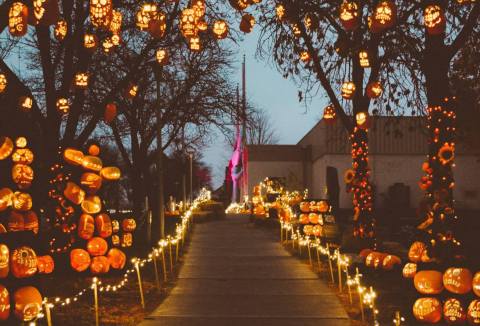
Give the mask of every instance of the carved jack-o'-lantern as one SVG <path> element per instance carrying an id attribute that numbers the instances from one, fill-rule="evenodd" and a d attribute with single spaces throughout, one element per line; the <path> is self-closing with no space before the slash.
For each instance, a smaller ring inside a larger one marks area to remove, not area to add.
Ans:
<path id="1" fill-rule="evenodd" d="M 5 210 L 9 207 L 12 206 L 12 202 L 13 192 L 11 189 L 7 188 L 3 188 L 1 189 L 0 190 L 0 212 L 4 211 Z"/>
<path id="2" fill-rule="evenodd" d="M 110 267 L 114 269 L 123 269 L 126 263 L 126 256 L 124 252 L 119 249 L 115 248 L 111 248 L 113 249 L 110 249 L 107 256 L 110 263 Z"/>
<path id="3" fill-rule="evenodd" d="M 37 259 L 37 268 L 39 273 L 42 274 L 49 274 L 53 272 L 54 268 L 54 262 L 53 258 L 49 255 L 44 255 L 46 256 L 38 256 Z"/>
<path id="4" fill-rule="evenodd" d="M 421 258 L 423 253 L 426 249 L 426 245 L 423 242 L 417 241 L 411 244 L 408 254 L 408 259 L 409 257 L 410 261 L 417 263 L 421 261 Z"/>
<path id="5" fill-rule="evenodd" d="M 120 229 L 120 224 L 118 220 L 113 220 L 111 221 L 112 225 L 112 232 L 114 233 L 118 233 Z"/>
<path id="6" fill-rule="evenodd" d="M 358 128 L 363 129 L 367 129 L 369 126 L 369 115 L 367 111 L 363 111 L 356 113 L 355 117 L 356 123 Z"/>
<path id="7" fill-rule="evenodd" d="M 61 19 L 57 21 L 54 28 L 54 35 L 57 40 L 61 42 L 62 41 L 64 40 L 67 35 L 68 31 L 68 25 L 66 21 L 62 19 Z"/>
<path id="8" fill-rule="evenodd" d="M 184 37 L 189 38 L 193 37 L 197 35 L 197 30 L 195 24 L 195 13 L 194 9 L 190 8 L 183 9 L 180 18 L 180 29 Z"/>
<path id="9" fill-rule="evenodd" d="M 468 322 L 472 325 L 476 325 L 480 324 L 480 300 L 477 300 L 477 299 L 472 301 L 469 305 L 467 312 L 467 318 Z"/>
<path id="10" fill-rule="evenodd" d="M 5 74 L 1 73 L 0 74 L 0 93 L 3 93 L 7 86 L 7 79 Z"/>
<path id="11" fill-rule="evenodd" d="M 416 319 L 421 322 L 430 323 L 437 323 L 441 320 L 442 316 L 442 306 L 440 301 L 436 298 L 418 298 L 414 304 L 413 309 L 413 313 Z"/>
<path id="12" fill-rule="evenodd" d="M 446 24 L 446 20 L 444 12 L 441 6 L 437 5 L 429 5 L 425 7 L 423 16 L 426 29 L 429 34 L 435 35 L 443 33 L 445 29 Z"/>
<path id="13" fill-rule="evenodd" d="M 4 278 L 8 276 L 10 268 L 9 269 L 10 257 L 8 246 L 4 244 L 0 244 L 0 278 Z"/>
<path id="14" fill-rule="evenodd" d="M 396 266 L 401 264 L 401 260 L 398 256 L 392 255 L 387 255 L 383 260 L 382 265 L 383 269 L 389 271 L 394 269 L 395 267 Z"/>
<path id="15" fill-rule="evenodd" d="M 473 292 L 478 296 L 480 296 L 480 272 L 477 272 L 474 276 L 473 278 L 472 285 Z"/>
<path id="16" fill-rule="evenodd" d="M 379 32 L 391 27 L 395 24 L 396 21 L 397 9 L 396 5 L 391 1 L 380 1 L 375 9 L 372 17 L 372 21 L 371 28 L 373 32 Z"/>
<path id="17" fill-rule="evenodd" d="M 13 141 L 8 137 L 3 136 L 1 137 L 0 138 L 0 160 L 3 160 L 10 156 L 12 153 L 14 148 Z"/>
<path id="18" fill-rule="evenodd" d="M 308 63 L 311 59 L 310 55 L 308 51 L 302 51 L 300 54 L 300 60 L 306 64 L 307 63 Z"/>
<path id="19" fill-rule="evenodd" d="M 283 21 L 286 13 L 285 7 L 281 4 L 277 4 L 275 10 L 276 8 L 276 16 L 278 20 Z"/>
<path id="20" fill-rule="evenodd" d="M 103 162 L 102 161 L 99 157 L 91 155 L 86 155 L 88 156 L 84 156 L 84 158 L 82 162 L 82 166 L 84 169 L 96 172 L 100 172 L 103 166 Z"/>
<path id="21" fill-rule="evenodd" d="M 88 172 L 86 172 L 82 174 L 81 179 L 81 185 L 86 189 L 87 193 L 92 194 L 94 194 L 101 188 L 102 184 L 102 177 L 99 175 L 94 173 Z"/>
<path id="22" fill-rule="evenodd" d="M 94 219 L 91 215 L 87 214 L 82 214 L 80 217 L 78 224 L 78 236 L 83 239 L 88 240 L 92 238 L 94 233 L 95 228 L 95 224 Z"/>
<path id="23" fill-rule="evenodd" d="M 251 2 L 248 0 L 229 0 L 230 5 L 235 9 L 240 11 L 244 10 L 249 6 Z"/>
<path id="24" fill-rule="evenodd" d="M 350 81 L 343 83 L 341 89 L 341 96 L 345 99 L 352 99 L 355 93 L 356 87 L 354 83 Z"/>
<path id="25" fill-rule="evenodd" d="M 324 213 L 328 212 L 329 208 L 330 208 L 327 202 L 328 201 L 319 201 L 317 204 L 317 208 L 320 213 Z"/>
<path id="26" fill-rule="evenodd" d="M 466 312 L 462 304 L 458 299 L 454 298 L 450 298 L 445 301 L 443 308 L 443 312 L 444 320 L 449 324 L 462 324 L 465 322 L 466 318 Z"/>
<path id="27" fill-rule="evenodd" d="M 37 215 L 34 210 L 33 212 L 31 210 L 24 213 L 24 230 L 27 231 L 31 231 L 35 234 L 37 234 L 39 230 L 39 220 Z"/>
<path id="28" fill-rule="evenodd" d="M 189 46 L 190 50 L 195 51 L 200 51 L 201 49 L 201 44 L 200 37 L 196 36 L 195 36 L 188 39 L 189 41 Z"/>
<path id="29" fill-rule="evenodd" d="M 319 222 L 319 215 L 315 213 L 311 213 L 308 215 L 309 221 L 310 223 L 314 224 L 318 224 Z"/>
<path id="30" fill-rule="evenodd" d="M 85 197 L 85 191 L 79 187 L 79 186 L 74 183 L 69 181 L 66 186 L 64 190 L 64 195 L 68 200 L 77 205 L 79 205 L 84 201 Z"/>
<path id="31" fill-rule="evenodd" d="M 121 30 L 123 17 L 121 12 L 117 10 L 112 10 L 112 16 L 111 21 L 109 27 L 110 32 L 113 34 L 119 34 Z"/>
<path id="32" fill-rule="evenodd" d="M 98 44 L 98 39 L 96 35 L 94 34 L 85 34 L 84 37 L 84 47 L 86 50 L 93 51 L 97 48 Z"/>
<path id="33" fill-rule="evenodd" d="M 132 232 L 134 231 L 136 227 L 136 223 L 135 219 L 131 218 L 127 218 L 122 221 L 122 227 L 123 231 L 128 232 Z"/>
<path id="34" fill-rule="evenodd" d="M 100 197 L 96 196 L 87 196 L 83 201 L 81 204 L 82 211 L 87 214 L 96 214 L 100 212 L 102 208 L 102 206 Z"/>
<path id="35" fill-rule="evenodd" d="M 119 168 L 115 167 L 103 167 L 100 172 L 100 176 L 104 179 L 108 181 L 114 181 L 119 180 L 121 176 L 121 172 Z"/>
<path id="36" fill-rule="evenodd" d="M 58 4 L 57 0 L 32 0 L 33 10 L 33 16 L 29 17 L 31 23 L 36 24 L 40 24 L 46 26 L 52 25 L 57 21 L 59 17 L 59 13 Z"/>
<path id="37" fill-rule="evenodd" d="M 28 112 L 32 109 L 33 103 L 33 99 L 29 96 L 21 96 L 18 103 L 20 110 L 24 112 Z"/>
<path id="38" fill-rule="evenodd" d="M 384 260 L 387 255 L 385 253 L 379 252 L 374 252 L 376 251 L 372 252 L 366 257 L 365 264 L 368 267 L 378 268 L 382 267 L 383 260 Z"/>
<path id="39" fill-rule="evenodd" d="M 88 269 L 90 265 L 91 261 L 90 255 L 89 254 L 86 250 L 80 249 L 73 249 L 70 253 L 70 264 L 72 268 L 73 269 L 78 272 L 82 272 Z"/>
<path id="40" fill-rule="evenodd" d="M 24 3 L 20 2 L 13 2 L 9 10 L 8 19 L 8 25 L 11 35 L 19 37 L 23 36 L 27 33 L 28 29 L 28 7 Z"/>
<path id="41" fill-rule="evenodd" d="M 31 209 L 32 207 L 32 198 L 29 193 L 15 192 L 12 197 L 13 208 L 19 211 L 27 211 Z"/>
<path id="42" fill-rule="evenodd" d="M 124 247 L 131 247 L 133 243 L 133 237 L 131 233 L 125 232 L 127 233 L 123 233 L 121 239 L 121 246 Z"/>
<path id="43" fill-rule="evenodd" d="M 335 109 L 333 105 L 327 105 L 329 106 L 325 107 L 323 114 L 323 120 L 327 123 L 333 123 L 336 119 L 336 113 Z"/>
<path id="44" fill-rule="evenodd" d="M 321 235 L 322 231 L 322 226 L 320 225 L 316 225 L 314 226 L 313 227 L 313 235 L 317 237 L 319 237 Z"/>
<path id="45" fill-rule="evenodd" d="M 216 39 L 223 39 L 227 37 L 229 31 L 229 27 L 227 22 L 223 20 L 218 20 L 214 22 L 213 28 L 212 30 L 214 35 Z"/>
<path id="46" fill-rule="evenodd" d="M 13 232 L 24 231 L 25 227 L 25 223 L 24 216 L 21 212 L 11 211 L 9 216 L 8 218 L 8 222 L 7 226 L 9 232 Z"/>
<path id="47" fill-rule="evenodd" d="M 415 287 L 419 293 L 424 294 L 438 294 L 442 292 L 444 288 L 442 278 L 442 273 L 438 271 L 432 270 L 422 270 L 424 271 L 417 272 L 414 278 L 414 283 Z"/>
<path id="48" fill-rule="evenodd" d="M 132 99 L 137 96 L 138 90 L 138 85 L 132 84 L 130 84 L 128 88 L 126 90 L 126 97 Z"/>
<path id="49" fill-rule="evenodd" d="M 11 259 L 11 270 L 13 275 L 17 278 L 25 278 L 29 277 L 33 275 L 37 272 L 37 257 L 35 252 L 31 247 L 23 246 L 16 249 L 12 252 Z"/>
<path id="50" fill-rule="evenodd" d="M 88 151 L 89 155 L 96 156 L 98 156 L 100 153 L 100 147 L 96 144 L 95 143 L 91 144 L 88 148 Z"/>
<path id="51" fill-rule="evenodd" d="M 136 25 L 140 30 L 145 31 L 149 28 L 149 24 L 152 19 L 156 16 L 157 12 L 157 8 L 156 4 L 152 3 L 143 3 L 137 12 L 135 18 L 136 16 Z"/>
<path id="52" fill-rule="evenodd" d="M 90 0 L 90 21 L 95 27 L 108 28 L 110 24 L 112 17 L 112 12 L 113 8 L 112 4 L 112 0 Z"/>
<path id="53" fill-rule="evenodd" d="M 357 28 L 359 21 L 360 13 L 358 4 L 354 1 L 350 1 L 346 0 L 348 1 L 344 1 L 340 7 L 340 11 L 339 14 L 340 20 L 344 28 L 348 31 Z"/>
<path id="54" fill-rule="evenodd" d="M 120 239 L 119 235 L 112 235 L 111 239 L 112 243 L 112 245 L 118 247 L 116 246 L 120 246 Z"/>
<path id="55" fill-rule="evenodd" d="M 90 267 L 90 269 L 91 273 L 95 275 L 108 273 L 108 272 L 110 268 L 110 263 L 108 258 L 104 256 L 96 256 L 98 257 L 93 257 Z"/>
<path id="56" fill-rule="evenodd" d="M 299 220 L 300 224 L 308 224 L 309 222 L 309 214 L 305 213 L 301 213 L 303 214 L 300 214 Z"/>
<path id="57" fill-rule="evenodd" d="M 4 321 L 8 319 L 10 315 L 10 296 L 8 291 L 7 288 L 2 285 L 0 285 L 0 321 Z"/>
<path id="58" fill-rule="evenodd" d="M 361 67 L 366 68 L 370 67 L 371 65 L 370 59 L 370 55 L 368 51 L 366 50 L 362 50 L 360 51 L 359 52 L 359 62 Z"/>
<path id="59" fill-rule="evenodd" d="M 451 292 L 457 294 L 465 294 L 471 291 L 472 287 L 473 276 L 469 269 L 463 268 L 448 268 L 445 272 L 443 276 L 443 283 L 446 289 Z"/>
<path id="60" fill-rule="evenodd" d="M 250 14 L 244 14 L 242 17 L 240 24 L 240 30 L 245 33 L 249 33 L 252 32 L 253 28 L 254 27 L 256 22 L 254 17 Z"/>
<path id="61" fill-rule="evenodd" d="M 90 239 L 87 244 L 87 251 L 93 256 L 100 256 L 105 255 L 108 249 L 108 245 L 106 241 L 103 238 L 99 237 L 95 237 L 91 239 Z"/>
<path id="62" fill-rule="evenodd" d="M 311 225 L 307 225 L 303 226 L 303 233 L 308 236 L 312 235 L 313 233 L 313 226 Z"/>
<path id="63" fill-rule="evenodd" d="M 366 91 L 369 98 L 377 98 L 381 96 L 383 92 L 383 87 L 381 83 L 377 81 L 368 83 Z"/>
<path id="64" fill-rule="evenodd" d="M 83 72 L 79 72 L 75 74 L 74 81 L 74 86 L 79 89 L 85 89 L 88 87 L 89 83 L 89 77 L 88 73 Z"/>
<path id="65" fill-rule="evenodd" d="M 26 148 L 17 148 L 12 154 L 12 161 L 15 163 L 30 165 L 33 161 L 34 159 L 34 155 L 32 151 L 30 149 Z"/>
<path id="66" fill-rule="evenodd" d="M 14 292 L 13 300 L 15 304 L 15 308 L 14 312 L 16 317 L 21 321 L 28 322 L 38 318 L 38 314 L 41 312 L 42 302 L 43 301 L 42 296 L 36 288 L 32 286 L 26 286 L 18 289 Z"/>
<path id="67" fill-rule="evenodd" d="M 97 215 L 95 218 L 95 224 L 97 232 L 98 235 L 103 238 L 106 238 L 112 235 L 112 224 L 110 218 L 107 214 L 102 213 L 102 214 Z"/>
<path id="68" fill-rule="evenodd" d="M 32 168 L 28 165 L 22 164 L 14 164 L 12 168 L 12 179 L 14 183 L 16 183 L 19 189 L 27 189 L 31 186 L 34 176 L 34 172 Z"/>
<path id="69" fill-rule="evenodd" d="M 158 49 L 156 52 L 156 59 L 159 64 L 159 65 L 164 66 L 168 64 L 169 60 L 169 55 L 167 50 L 165 49 Z"/>
<path id="70" fill-rule="evenodd" d="M 57 112 L 62 115 L 66 114 L 69 112 L 70 106 L 69 102 L 67 98 L 59 98 L 58 100 L 57 98 L 56 104 Z"/>
<path id="71" fill-rule="evenodd" d="M 72 148 L 68 148 L 64 150 L 63 156 L 64 160 L 68 163 L 74 165 L 82 165 L 84 158 L 84 153 L 80 151 Z"/>

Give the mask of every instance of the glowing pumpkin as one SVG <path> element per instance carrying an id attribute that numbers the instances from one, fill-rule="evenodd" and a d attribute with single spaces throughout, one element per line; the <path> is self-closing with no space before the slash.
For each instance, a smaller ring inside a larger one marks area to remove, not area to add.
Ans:
<path id="1" fill-rule="evenodd" d="M 86 250 L 80 249 L 73 249 L 70 253 L 70 264 L 72 268 L 73 269 L 78 272 L 82 272 L 88 269 L 90 265 L 91 261 L 90 255 L 89 254 Z"/>
<path id="2" fill-rule="evenodd" d="M 0 278 L 4 278 L 8 276 L 10 268 L 9 269 L 10 258 L 8 246 L 4 244 L 0 244 Z"/>
<path id="3" fill-rule="evenodd" d="M 42 274 L 49 274 L 53 272 L 54 268 L 54 262 L 53 258 L 49 255 L 44 255 L 46 256 L 38 256 L 37 259 L 37 268 L 39 273 Z"/>
<path id="4" fill-rule="evenodd" d="M 11 261 L 11 270 L 13 275 L 17 278 L 26 278 L 34 275 L 37 271 L 37 257 L 35 252 L 31 247 L 23 246 L 16 249 L 12 252 Z"/>
<path id="5" fill-rule="evenodd" d="M 251 33 L 256 22 L 254 17 L 250 14 L 244 14 L 241 19 L 240 26 L 240 30 L 245 33 Z"/>
<path id="6" fill-rule="evenodd" d="M 341 89 L 341 96 L 345 99 L 352 99 L 355 93 L 356 89 L 356 87 L 354 83 L 350 81 L 343 83 Z"/>
<path id="7" fill-rule="evenodd" d="M 473 278 L 472 285 L 473 292 L 478 296 L 480 296 L 480 272 L 477 272 L 474 276 Z"/>
<path id="8" fill-rule="evenodd" d="M 77 165 L 81 166 L 83 164 L 84 156 L 83 152 L 80 151 L 72 148 L 66 148 L 63 154 L 64 160 L 68 163 L 73 165 Z"/>
<path id="9" fill-rule="evenodd" d="M 385 253 L 377 252 L 374 251 L 369 254 L 368 255 L 365 261 L 365 265 L 368 267 L 372 267 L 377 268 L 381 267 L 384 259 L 387 255 Z"/>
<path id="10" fill-rule="evenodd" d="M 4 321 L 8 319 L 10 315 L 10 296 L 8 291 L 7 288 L 2 285 L 0 285 L 0 321 Z"/>
<path id="11" fill-rule="evenodd" d="M 359 254 L 359 256 L 365 259 L 366 259 L 366 258 L 369 254 L 373 252 L 373 250 L 366 248 L 367 249 L 362 249 Z"/>
<path id="12" fill-rule="evenodd" d="M 429 271 L 424 270 L 424 271 L 417 272 L 414 278 L 414 285 L 418 292 L 422 294 L 438 294 L 442 292 L 444 288 L 442 278 L 442 273 L 438 271 L 432 270 L 427 270 Z"/>
<path id="13" fill-rule="evenodd" d="M 83 212 L 87 214 L 96 214 L 100 212 L 102 208 L 102 205 L 100 197 L 96 196 L 87 196 L 83 201 L 81 205 L 82 209 Z"/>
<path id="14" fill-rule="evenodd" d="M 424 23 L 428 33 L 432 35 L 437 35 L 443 33 L 445 29 L 446 25 L 446 20 L 445 16 L 444 11 L 441 6 L 437 5 L 427 5 L 424 10 Z"/>
<path id="15" fill-rule="evenodd" d="M 372 17 L 372 21 L 371 28 L 373 32 L 380 32 L 386 29 L 391 27 L 395 24 L 396 20 L 397 12 L 397 8 L 395 4 L 391 1 L 380 1 L 374 11 Z"/>
<path id="16" fill-rule="evenodd" d="M 41 311 L 42 303 L 43 299 L 41 294 L 35 287 L 31 286 L 26 286 L 18 289 L 14 292 L 13 300 L 15 304 L 15 308 L 14 313 L 17 318 L 22 321 L 27 322 L 37 319 L 38 315 Z"/>
<path id="17" fill-rule="evenodd" d="M 358 4 L 354 1 L 344 1 L 341 5 L 339 14 L 340 20 L 345 30 L 349 31 L 357 28 L 359 23 L 360 13 Z"/>
<path id="18" fill-rule="evenodd" d="M 401 264 L 401 260 L 398 256 L 392 255 L 387 255 L 383 260 L 382 265 L 383 269 L 387 271 L 393 270 L 395 266 L 399 265 Z"/>
<path id="19" fill-rule="evenodd" d="M 310 223 L 314 224 L 318 224 L 319 222 L 319 215 L 315 213 L 311 213 L 308 215 L 309 221 Z"/>
<path id="20" fill-rule="evenodd" d="M 80 217 L 78 224 L 78 236 L 83 239 L 88 240 L 92 238 L 94 233 L 95 226 L 94 219 L 91 215 L 87 214 L 82 214 Z"/>
<path id="21" fill-rule="evenodd" d="M 108 245 L 106 241 L 103 238 L 99 237 L 95 237 L 91 239 L 90 239 L 87 244 L 87 250 L 90 255 L 95 256 L 102 256 L 106 254 L 108 249 Z"/>
<path id="22" fill-rule="evenodd" d="M 7 188 L 4 188 L 0 189 L 0 212 L 4 211 L 5 210 L 12 205 L 12 202 L 13 192 L 11 189 Z"/>
<path id="23" fill-rule="evenodd" d="M 122 227 L 123 231 L 128 232 L 132 232 L 134 231 L 136 227 L 136 223 L 135 219 L 131 218 L 127 218 L 122 221 Z"/>
<path id="24" fill-rule="evenodd" d="M 120 224 L 118 220 L 113 220 L 111 221 L 112 227 L 112 232 L 114 233 L 118 233 L 120 229 Z"/>
<path id="25" fill-rule="evenodd" d="M 114 181 L 119 180 L 121 176 L 121 172 L 119 168 L 115 167 L 103 167 L 100 172 L 100 176 L 104 179 L 108 181 Z"/>
<path id="26" fill-rule="evenodd" d="M 99 157 L 91 155 L 86 155 L 88 156 L 84 156 L 82 163 L 82 167 L 87 170 L 89 170 L 95 172 L 100 172 L 103 166 L 102 160 Z"/>
<path id="27" fill-rule="evenodd" d="M 103 238 L 106 238 L 112 235 L 112 224 L 110 218 L 107 214 L 102 213 L 102 214 L 97 215 L 95 218 L 95 224 L 97 232 L 98 235 Z"/>
<path id="28" fill-rule="evenodd" d="M 413 308 L 413 313 L 416 319 L 421 322 L 430 323 L 438 323 L 442 318 L 442 307 L 441 303 L 438 299 L 434 298 L 420 298 L 415 301 Z"/>
<path id="29" fill-rule="evenodd" d="M 110 267 L 114 269 L 122 269 L 125 267 L 126 261 L 126 256 L 124 252 L 119 249 L 115 248 L 111 248 L 113 249 L 110 249 L 107 256 L 110 264 Z"/>
<path id="30" fill-rule="evenodd" d="M 24 231 L 25 227 L 25 222 L 24 215 L 21 213 L 15 211 L 11 211 L 9 216 L 8 221 L 7 227 L 9 232 L 13 232 Z"/>
<path id="31" fill-rule="evenodd" d="M 94 173 L 88 172 L 86 172 L 82 174 L 80 181 L 81 184 L 86 190 L 88 194 L 94 194 L 101 188 L 102 184 L 102 177 L 99 175 Z"/>
<path id="32" fill-rule="evenodd" d="M 330 207 L 326 201 L 319 201 L 316 206 L 317 206 L 317 208 L 320 213 L 324 213 L 328 212 L 328 211 Z"/>
<path id="33" fill-rule="evenodd" d="M 31 209 L 33 204 L 32 203 L 32 198 L 30 194 L 26 193 L 19 192 L 15 192 L 12 197 L 13 208 L 16 210 L 21 211 L 27 211 Z"/>
<path id="34" fill-rule="evenodd" d="M 132 234 L 127 232 L 122 234 L 121 242 L 121 246 L 124 247 L 131 247 L 133 243 L 133 238 Z"/>
<path id="35" fill-rule="evenodd" d="M 39 222 L 37 214 L 33 211 L 27 211 L 24 215 L 24 230 L 27 231 L 31 231 L 35 234 L 37 234 L 39 230 Z"/>
<path id="36" fill-rule="evenodd" d="M 467 312 L 467 318 L 468 322 L 472 325 L 476 325 L 480 324 L 480 300 L 473 300 L 469 305 Z"/>
<path id="37" fill-rule="evenodd" d="M 300 224 L 308 224 L 309 222 L 309 214 L 300 214 L 299 220 Z"/>
<path id="38" fill-rule="evenodd" d="M 457 294 L 465 294 L 471 291 L 472 287 L 473 276 L 469 269 L 463 268 L 448 268 L 445 272 L 443 276 L 443 283 L 446 289 L 451 292 Z"/>
<path id="39" fill-rule="evenodd" d="M 408 278 L 414 278 L 415 274 L 416 276 L 417 268 L 417 264 L 415 263 L 406 263 L 402 271 L 402 273 L 403 277 Z"/>
<path id="40" fill-rule="evenodd" d="M 305 235 L 309 236 L 313 234 L 313 226 L 311 225 L 307 225 L 303 226 L 303 231 Z"/>
<path id="41" fill-rule="evenodd" d="M 68 181 L 63 193 L 66 198 L 73 203 L 77 205 L 78 205 L 82 204 L 85 198 L 85 191 L 75 184 L 75 183 Z"/>
<path id="42" fill-rule="evenodd" d="M 417 263 L 421 261 L 421 258 L 423 253 L 426 249 L 426 245 L 423 242 L 417 241 L 411 245 L 408 253 L 408 257 L 410 260 L 411 261 Z"/>
<path id="43" fill-rule="evenodd" d="M 3 160 L 10 156 L 12 154 L 14 147 L 13 142 L 9 137 L 5 137 L 4 136 L 0 137 L 0 160 Z"/>
<path id="44" fill-rule="evenodd" d="M 96 256 L 98 257 L 93 257 L 90 267 L 90 269 L 91 273 L 95 275 L 108 273 L 108 272 L 110 268 L 110 264 L 108 258 L 104 256 Z"/>
<path id="45" fill-rule="evenodd" d="M 447 323 L 448 324 L 464 324 L 464 323 L 466 319 L 466 312 L 462 304 L 458 299 L 454 298 L 450 298 L 445 301 L 443 308 L 443 313 L 444 319 Z"/>
<path id="46" fill-rule="evenodd" d="M 28 17 L 29 13 L 28 8 L 24 3 L 20 2 L 15 2 L 11 4 L 8 15 L 8 23 L 9 31 L 12 36 L 20 37 L 25 35 L 28 30 Z"/>
<path id="47" fill-rule="evenodd" d="M 301 212 L 305 213 L 309 213 L 310 211 L 310 203 L 308 202 L 301 202 L 300 204 L 300 208 Z"/>

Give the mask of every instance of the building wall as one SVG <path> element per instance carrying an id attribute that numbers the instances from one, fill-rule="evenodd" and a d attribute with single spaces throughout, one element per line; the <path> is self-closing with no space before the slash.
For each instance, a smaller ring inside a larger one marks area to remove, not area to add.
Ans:
<path id="1" fill-rule="evenodd" d="M 249 161 L 249 194 L 251 197 L 252 190 L 255 185 L 262 181 L 267 177 L 282 177 L 286 179 L 287 185 L 287 189 L 292 190 L 304 190 L 303 167 L 303 163 L 300 161 Z"/>

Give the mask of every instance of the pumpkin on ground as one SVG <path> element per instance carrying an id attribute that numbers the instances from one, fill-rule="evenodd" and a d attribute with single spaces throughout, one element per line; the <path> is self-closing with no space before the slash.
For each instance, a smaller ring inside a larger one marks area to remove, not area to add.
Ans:
<path id="1" fill-rule="evenodd" d="M 434 294 L 438 294 L 442 292 L 444 288 L 442 278 L 442 273 L 438 271 L 432 270 L 425 270 L 417 273 L 414 278 L 414 285 L 418 292 L 422 294 L 427 294 L 431 295 Z"/>
<path id="2" fill-rule="evenodd" d="M 472 287 L 473 278 L 472 274 L 469 269 L 463 268 L 455 268 L 451 267 L 453 268 L 448 268 L 445 272 L 443 276 L 443 283 L 446 289 L 450 292 L 457 294 L 465 294 L 471 291 Z"/>
<path id="3" fill-rule="evenodd" d="M 123 269 L 126 263 L 126 256 L 124 252 L 119 249 L 115 248 L 111 248 L 113 249 L 110 249 L 107 256 L 110 264 L 110 267 L 114 269 Z"/>
<path id="4" fill-rule="evenodd" d="M 16 249 L 12 252 L 11 261 L 11 270 L 13 275 L 17 278 L 26 278 L 34 275 L 37 271 L 37 257 L 35 252 L 31 247 L 23 246 Z"/>
<path id="5" fill-rule="evenodd" d="M 408 254 L 408 259 L 409 257 L 410 261 L 417 263 L 421 261 L 422 255 L 425 250 L 426 250 L 426 246 L 423 242 L 417 241 L 411 244 Z"/>
<path id="6" fill-rule="evenodd" d="M 387 255 L 383 260 L 382 265 L 383 269 L 389 271 L 394 269 L 394 267 L 401 264 L 401 260 L 398 256 L 392 255 Z"/>
<path id="7" fill-rule="evenodd" d="M 110 268 L 110 264 L 108 258 L 104 256 L 95 256 L 97 257 L 93 257 L 90 267 L 90 269 L 91 273 L 95 275 L 108 273 L 108 272 Z"/>
<path id="8" fill-rule="evenodd" d="M 80 249 L 73 249 L 70 253 L 70 264 L 72 268 L 73 269 L 78 272 L 82 272 L 88 269 L 90 265 L 91 261 L 90 255 L 89 254 L 86 250 Z"/>
<path id="9" fill-rule="evenodd" d="M 36 319 L 41 310 L 43 300 L 41 295 L 37 288 L 30 286 L 26 286 L 18 289 L 14 292 L 15 311 L 14 312 L 16 317 L 21 321 L 28 322 Z"/>
<path id="10" fill-rule="evenodd" d="M 442 318 L 442 306 L 440 301 L 437 298 L 429 297 L 427 298 L 420 298 L 415 301 L 413 308 L 413 313 L 416 319 L 421 322 L 430 323 L 438 323 Z"/>
<path id="11" fill-rule="evenodd" d="M 443 312 L 444 320 L 449 324 L 462 324 L 465 322 L 466 318 L 466 312 L 462 304 L 458 299 L 454 298 L 450 298 L 445 301 L 443 308 Z"/>
<path id="12" fill-rule="evenodd" d="M 108 249 L 108 244 L 103 238 L 99 237 L 95 237 L 91 239 L 90 239 L 87 244 L 87 250 L 90 255 L 95 256 L 101 256 L 105 255 Z"/>
<path id="13" fill-rule="evenodd" d="M 415 274 L 416 276 L 417 268 L 417 264 L 415 263 L 406 263 L 402 271 L 402 273 L 403 277 L 408 278 L 414 278 Z"/>

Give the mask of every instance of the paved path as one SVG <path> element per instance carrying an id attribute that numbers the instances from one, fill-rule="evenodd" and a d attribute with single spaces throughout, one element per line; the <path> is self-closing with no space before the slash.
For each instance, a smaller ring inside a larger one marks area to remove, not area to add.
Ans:
<path id="1" fill-rule="evenodd" d="M 162 325 L 167 326 L 215 326 L 219 325 L 234 326 L 345 326 L 350 325 L 347 315 L 337 298 L 309 267 L 290 255 L 281 245 L 265 232 L 248 226 L 248 218 L 230 215 L 224 220 L 195 225 L 193 235 L 176 286 L 162 304 L 140 326 Z"/>

